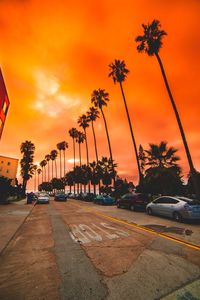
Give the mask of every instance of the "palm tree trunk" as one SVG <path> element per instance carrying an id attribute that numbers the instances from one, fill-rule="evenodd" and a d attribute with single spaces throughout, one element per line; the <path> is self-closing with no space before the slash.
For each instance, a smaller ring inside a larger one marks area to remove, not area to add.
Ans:
<path id="1" fill-rule="evenodd" d="M 89 157 L 88 148 L 87 137 L 86 130 L 84 127 L 85 139 L 86 148 L 87 160 L 87 166 L 89 166 Z M 88 191 L 90 194 L 90 181 L 89 179 L 88 187 Z"/>
<path id="2" fill-rule="evenodd" d="M 96 159 L 97 165 L 99 160 L 98 158 L 97 145 L 95 132 L 94 127 L 93 121 L 91 122 L 92 124 L 92 128 L 94 141 L 95 149 L 96 157 Z M 101 185 L 100 187 L 100 181 L 99 184 L 99 192 L 100 190 Z M 96 193 L 95 194 L 96 196 Z"/>
<path id="3" fill-rule="evenodd" d="M 75 140 L 73 137 L 73 143 L 74 157 L 74 172 L 75 170 Z M 74 195 L 75 193 L 75 179 L 74 181 Z"/>
<path id="4" fill-rule="evenodd" d="M 137 147 L 135 139 L 133 132 L 132 126 L 129 113 L 125 97 L 123 88 L 122 83 L 123 82 L 119 82 L 120 84 L 121 91 L 124 102 L 125 107 L 127 115 L 128 120 L 131 133 L 132 140 L 135 152 L 136 159 L 137 163 L 139 178 L 139 185 L 141 184 L 142 180 L 143 176 L 142 178 L 142 173 L 140 167 L 139 159 L 138 154 Z"/>
<path id="5" fill-rule="evenodd" d="M 48 167 L 48 183 L 50 179 L 50 175 L 49 172 L 50 174 L 49 167 L 49 161 L 47 161 Z"/>
<path id="6" fill-rule="evenodd" d="M 36 174 L 35 172 L 34 181 L 34 192 L 36 192 Z"/>
<path id="7" fill-rule="evenodd" d="M 39 178 L 40 174 L 38 172 L 38 188 L 39 186 Z"/>
<path id="8" fill-rule="evenodd" d="M 79 145 L 79 157 L 80 163 L 80 167 L 82 167 L 82 163 L 81 154 L 81 147 L 80 143 L 78 143 Z M 80 183 L 80 192 L 82 195 L 82 183 Z"/>
<path id="9" fill-rule="evenodd" d="M 64 173 L 64 178 L 65 176 L 66 171 L 65 167 L 66 163 L 65 158 L 65 150 L 63 150 L 64 162 L 64 169 L 63 167 Z"/>
<path id="10" fill-rule="evenodd" d="M 115 173 L 115 171 L 113 163 L 113 158 L 112 153 L 110 140 L 108 131 L 107 124 L 104 113 L 102 108 L 100 108 L 103 118 L 106 132 L 108 142 L 110 157 L 112 161 L 112 167 L 114 175 Z M 115 186 L 115 175 L 113 177 L 114 183 Z"/>
<path id="11" fill-rule="evenodd" d="M 63 170 L 64 172 L 64 177 L 63 175 L 64 179 L 64 182 L 66 182 L 65 179 L 65 163 L 66 165 L 65 158 L 65 149 L 63 150 L 64 162 Z M 65 190 L 66 183 L 64 186 L 64 192 Z"/>
<path id="12" fill-rule="evenodd" d="M 55 160 L 55 167 L 56 179 L 57 177 L 57 167 L 56 158 Z"/>
<path id="13" fill-rule="evenodd" d="M 158 53 L 155 53 L 156 57 L 158 61 L 167 90 L 171 103 L 173 107 L 174 111 L 178 124 L 179 128 L 182 138 L 184 146 L 188 161 L 190 169 L 191 176 L 195 191 L 197 197 L 200 201 L 200 188 L 197 181 L 197 173 L 194 167 L 192 159 L 190 152 L 185 135 L 181 121 L 177 108 L 170 89 L 165 72 L 164 67 L 162 63 L 161 59 Z"/>
<path id="14" fill-rule="evenodd" d="M 52 180 L 53 178 L 53 159 L 52 161 Z"/>
<path id="15" fill-rule="evenodd" d="M 44 180 L 44 174 L 43 176 L 44 172 L 44 167 L 42 167 L 42 184 Z"/>
<path id="16" fill-rule="evenodd" d="M 46 183 L 46 166 L 44 166 L 44 177 Z"/>
<path id="17" fill-rule="evenodd" d="M 61 158 L 61 150 L 59 150 L 60 162 L 60 180 L 62 176 L 62 170 L 61 169 L 62 165 Z"/>

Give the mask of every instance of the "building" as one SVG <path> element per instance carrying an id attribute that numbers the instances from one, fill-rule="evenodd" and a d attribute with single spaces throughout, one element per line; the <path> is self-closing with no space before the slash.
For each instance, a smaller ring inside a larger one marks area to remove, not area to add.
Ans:
<path id="1" fill-rule="evenodd" d="M 1 138 L 3 131 L 4 126 L 6 119 L 6 115 L 7 117 L 8 110 L 10 103 L 9 101 L 7 92 L 3 77 L 1 70 L 0 68 L 0 138 Z"/>
<path id="2" fill-rule="evenodd" d="M 15 184 L 15 180 L 17 175 L 18 163 L 18 159 L 8 157 L 0 155 L 0 176 L 2 176 L 6 177 L 10 179 L 12 179 L 12 183 L 13 185 Z"/>

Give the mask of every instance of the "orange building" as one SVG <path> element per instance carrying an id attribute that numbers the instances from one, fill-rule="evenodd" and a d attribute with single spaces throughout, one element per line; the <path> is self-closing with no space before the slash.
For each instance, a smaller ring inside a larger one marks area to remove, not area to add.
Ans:
<path id="1" fill-rule="evenodd" d="M 7 92 L 3 77 L 1 70 L 0 68 L 0 139 L 3 131 L 3 130 L 6 119 L 7 114 L 10 103 L 9 101 Z"/>
<path id="2" fill-rule="evenodd" d="M 12 183 L 13 185 L 15 184 L 15 180 L 17 175 L 18 163 L 18 159 L 8 157 L 0 155 L 0 176 L 2 176 L 6 177 L 10 179 L 12 179 Z"/>

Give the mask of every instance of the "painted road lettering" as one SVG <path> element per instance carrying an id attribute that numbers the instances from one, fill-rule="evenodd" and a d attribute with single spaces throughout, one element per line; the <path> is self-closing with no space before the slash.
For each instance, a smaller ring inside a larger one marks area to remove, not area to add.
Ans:
<path id="1" fill-rule="evenodd" d="M 96 224 L 92 223 L 90 226 L 85 224 L 73 225 L 71 227 L 70 237 L 76 242 L 79 242 L 84 244 L 89 243 L 93 241 L 100 242 L 106 239 L 108 239 L 112 240 L 117 239 L 121 237 L 128 237 L 130 233 L 128 233 L 123 230 L 118 229 L 114 227 L 109 224 L 105 223 Z"/>

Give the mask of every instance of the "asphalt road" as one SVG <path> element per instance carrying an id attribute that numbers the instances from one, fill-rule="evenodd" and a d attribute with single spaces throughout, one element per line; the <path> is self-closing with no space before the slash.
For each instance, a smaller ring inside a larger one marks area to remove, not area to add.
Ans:
<path id="1" fill-rule="evenodd" d="M 49 205 L 36 205 L 0 257 L 0 299 L 4 300 L 39 299 L 78 299 L 149 300 L 161 299 L 179 288 L 185 287 L 182 297 L 170 296 L 166 299 L 200 299 L 200 286 L 199 282 L 200 274 L 200 225 L 177 223 L 171 220 L 148 215 L 140 212 L 133 212 L 115 207 L 101 206 L 74 200 L 70 200 L 65 203 L 57 202 L 51 200 Z"/>

